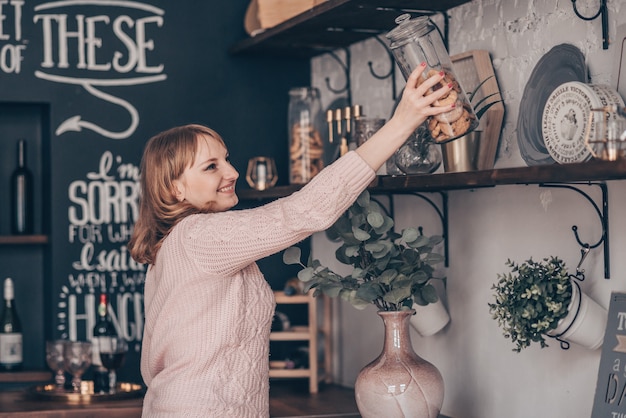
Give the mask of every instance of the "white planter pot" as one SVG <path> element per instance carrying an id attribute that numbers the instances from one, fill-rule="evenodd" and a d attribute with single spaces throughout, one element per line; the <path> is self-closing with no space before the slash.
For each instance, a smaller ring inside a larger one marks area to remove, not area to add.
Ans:
<path id="1" fill-rule="evenodd" d="M 444 328 L 450 322 L 450 316 L 440 297 L 437 302 L 422 306 L 414 304 L 412 308 L 416 311 L 415 315 L 411 316 L 410 321 L 411 326 L 422 336 L 430 336 L 435 334 Z"/>
<path id="2" fill-rule="evenodd" d="M 582 293 L 577 283 L 572 282 L 572 299 L 568 308 L 568 315 L 559 321 L 557 328 L 547 334 L 572 343 L 577 344 L 592 350 L 598 349 L 603 343 L 607 320 L 608 313 L 605 309 L 583 292 Z"/>

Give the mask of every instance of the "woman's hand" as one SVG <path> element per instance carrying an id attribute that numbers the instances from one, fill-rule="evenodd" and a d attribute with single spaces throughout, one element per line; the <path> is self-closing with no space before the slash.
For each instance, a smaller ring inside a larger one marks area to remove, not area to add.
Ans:
<path id="1" fill-rule="evenodd" d="M 453 86 L 445 85 L 434 90 L 435 86 L 439 85 L 444 77 L 443 73 L 436 74 L 423 81 L 422 74 L 426 66 L 424 62 L 415 69 L 408 79 L 401 99 L 390 120 L 377 132 L 357 149 L 357 153 L 375 170 L 382 166 L 406 140 L 428 117 L 449 111 L 454 108 L 454 103 L 446 106 L 431 106 L 434 102 L 447 94 Z"/>
<path id="2" fill-rule="evenodd" d="M 445 74 L 441 72 L 424 80 L 422 74 L 427 64 L 423 63 L 414 70 L 407 80 L 402 97 L 390 121 L 394 119 L 398 119 L 398 123 L 405 124 L 410 134 L 419 126 L 426 121 L 427 117 L 447 112 L 454 108 L 454 102 L 449 105 L 443 106 L 431 106 L 435 101 L 448 94 L 453 85 L 447 84 L 435 90 L 432 88 L 440 84 Z"/>

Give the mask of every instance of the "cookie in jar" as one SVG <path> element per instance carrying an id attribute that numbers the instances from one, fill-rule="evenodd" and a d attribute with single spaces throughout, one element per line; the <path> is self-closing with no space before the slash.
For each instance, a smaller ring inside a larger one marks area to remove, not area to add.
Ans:
<path id="1" fill-rule="evenodd" d="M 443 80 L 431 89 L 436 90 L 446 85 L 451 85 L 450 91 L 444 96 L 433 103 L 433 106 L 448 106 L 454 104 L 455 107 L 450 111 L 433 116 L 428 119 L 428 128 L 433 139 L 438 143 L 444 143 L 462 136 L 474 130 L 478 125 L 478 120 L 468 100 L 465 99 L 465 94 L 452 72 L 443 70 L 444 74 Z M 425 79 L 440 72 L 431 68 L 426 74 L 426 78 L 422 77 L 418 78 L 418 83 L 425 81 Z"/>
<path id="2" fill-rule="evenodd" d="M 324 149 L 325 139 L 322 135 L 325 131 L 318 89 L 310 87 L 300 87 L 289 90 L 290 96 L 288 122 L 289 144 L 289 184 L 303 184 L 308 182 L 324 168 Z"/>

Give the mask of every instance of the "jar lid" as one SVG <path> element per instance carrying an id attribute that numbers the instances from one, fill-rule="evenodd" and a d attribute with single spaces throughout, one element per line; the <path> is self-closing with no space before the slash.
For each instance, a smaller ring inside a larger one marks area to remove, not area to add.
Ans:
<path id="1" fill-rule="evenodd" d="M 406 13 L 399 16 L 394 20 L 397 26 L 386 34 L 386 36 L 392 43 L 392 47 L 397 47 L 407 43 L 416 37 L 423 36 L 434 30 L 434 26 L 428 16 L 421 16 L 411 19 L 410 14 Z"/>

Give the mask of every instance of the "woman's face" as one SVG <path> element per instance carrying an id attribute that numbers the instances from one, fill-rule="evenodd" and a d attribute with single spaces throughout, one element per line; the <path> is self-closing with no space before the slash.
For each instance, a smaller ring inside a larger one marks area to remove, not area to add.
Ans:
<path id="1" fill-rule="evenodd" d="M 228 151 L 220 142 L 209 136 L 200 136 L 197 141 L 197 150 L 195 158 L 191 165 L 186 167 L 180 178 L 174 181 L 177 192 L 178 201 L 185 201 L 200 209 L 206 209 L 210 205 L 210 212 L 221 212 L 230 209 L 239 202 L 235 192 L 235 184 L 239 174 L 230 163 L 228 159 Z"/>

